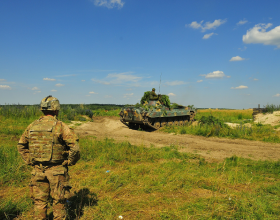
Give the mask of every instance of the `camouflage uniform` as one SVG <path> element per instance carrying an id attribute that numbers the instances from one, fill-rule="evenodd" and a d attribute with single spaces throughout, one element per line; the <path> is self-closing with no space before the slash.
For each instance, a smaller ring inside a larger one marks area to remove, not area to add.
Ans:
<path id="1" fill-rule="evenodd" d="M 30 165 L 33 167 L 30 185 L 31 198 L 34 200 L 34 219 L 39 220 L 47 218 L 47 208 L 49 196 L 53 197 L 53 211 L 54 219 L 66 219 L 66 214 L 65 203 L 70 194 L 71 185 L 69 184 L 68 165 L 74 165 L 80 158 L 78 139 L 74 132 L 64 123 L 56 119 L 56 116 L 49 115 L 43 116 L 29 125 L 21 137 L 17 146 L 18 150 L 26 164 Z"/>
<path id="2" fill-rule="evenodd" d="M 150 93 L 150 100 L 157 100 L 158 98 L 158 96 L 155 92 L 155 90 L 154 87 Z"/>

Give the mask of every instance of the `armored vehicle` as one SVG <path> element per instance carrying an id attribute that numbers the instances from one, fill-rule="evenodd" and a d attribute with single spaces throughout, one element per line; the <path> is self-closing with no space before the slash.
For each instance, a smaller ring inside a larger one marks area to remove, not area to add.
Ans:
<path id="1" fill-rule="evenodd" d="M 170 101 L 169 104 L 165 101 L 167 97 L 169 102 L 169 96 L 159 95 L 159 98 L 155 100 L 149 100 L 143 101 L 142 97 L 142 105 L 138 104 L 134 106 L 123 107 L 119 113 L 121 122 L 131 128 L 137 128 L 140 126 L 142 127 L 143 125 L 157 130 L 161 127 L 168 125 L 183 125 L 194 120 L 194 117 L 196 113 L 196 109 L 195 108 L 174 104 L 176 105 L 170 105 Z M 166 97 L 162 100 L 161 97 Z"/>

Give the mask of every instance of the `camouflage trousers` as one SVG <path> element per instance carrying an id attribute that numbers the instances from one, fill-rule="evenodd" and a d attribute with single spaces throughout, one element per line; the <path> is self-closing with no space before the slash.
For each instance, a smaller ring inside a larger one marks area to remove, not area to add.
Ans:
<path id="1" fill-rule="evenodd" d="M 53 201 L 53 213 L 54 219 L 66 219 L 66 209 L 65 205 L 67 197 L 70 195 L 70 191 L 71 187 L 68 182 L 69 181 L 68 168 L 64 166 L 60 165 L 48 165 L 50 166 L 35 165 L 31 174 L 32 174 L 30 185 L 31 198 L 33 199 L 34 203 L 34 220 L 40 220 L 47 219 L 47 208 L 50 196 L 52 197 Z"/>

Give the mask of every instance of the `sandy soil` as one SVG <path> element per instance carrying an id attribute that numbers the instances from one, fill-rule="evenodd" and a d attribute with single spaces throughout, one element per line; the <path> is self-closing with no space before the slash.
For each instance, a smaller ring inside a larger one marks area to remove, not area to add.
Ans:
<path id="1" fill-rule="evenodd" d="M 257 123 L 267 124 L 271 124 L 272 126 L 279 125 L 280 119 L 280 111 L 276 111 L 271 114 L 272 113 L 262 114 L 264 113 L 258 114 L 256 115 L 255 118 L 254 122 Z"/>
<path id="2" fill-rule="evenodd" d="M 148 147 L 152 144 L 157 147 L 161 147 L 168 146 L 172 144 L 180 146 L 180 152 L 187 152 L 199 154 L 209 161 L 220 161 L 226 158 L 234 155 L 242 157 L 249 158 L 256 160 L 280 160 L 280 144 L 273 144 L 256 141 L 252 141 L 236 139 L 216 138 L 209 138 L 184 134 L 185 135 L 179 135 L 164 133 L 160 131 L 140 131 L 131 129 L 121 123 L 117 117 L 101 117 L 94 119 L 94 122 L 87 122 L 75 128 L 75 132 L 81 136 L 85 136 L 90 135 L 95 136 L 99 139 L 102 139 L 106 137 L 111 138 L 117 141 L 127 141 L 134 145 L 144 145 Z"/>
<path id="3" fill-rule="evenodd" d="M 232 128 L 234 128 L 240 126 L 240 124 L 236 123 L 225 122 L 225 124 L 226 124 Z M 241 126 L 251 127 L 251 124 L 250 123 L 246 123 Z"/>

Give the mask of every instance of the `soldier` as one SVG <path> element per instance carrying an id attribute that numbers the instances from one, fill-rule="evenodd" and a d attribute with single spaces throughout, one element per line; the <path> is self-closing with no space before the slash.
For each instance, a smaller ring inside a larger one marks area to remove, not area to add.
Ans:
<path id="1" fill-rule="evenodd" d="M 155 87 L 154 89 L 153 87 L 152 92 L 150 92 L 150 100 L 157 100 L 158 98 L 158 96 L 155 92 Z"/>
<path id="2" fill-rule="evenodd" d="M 29 125 L 21 137 L 17 146 L 18 150 L 22 157 L 25 163 L 33 167 L 30 185 L 31 197 L 34 202 L 34 219 L 39 220 L 47 219 L 47 208 L 49 196 L 53 197 L 53 211 L 54 219 L 66 219 L 66 208 L 65 206 L 66 200 L 70 195 L 70 191 L 71 187 L 69 183 L 68 166 L 74 165 L 80 158 L 78 139 L 74 132 L 70 130 L 68 126 L 62 122 L 57 120 L 58 113 L 60 109 L 59 99 L 49 96 L 41 100 L 41 109 L 45 116 L 43 116 Z"/>

